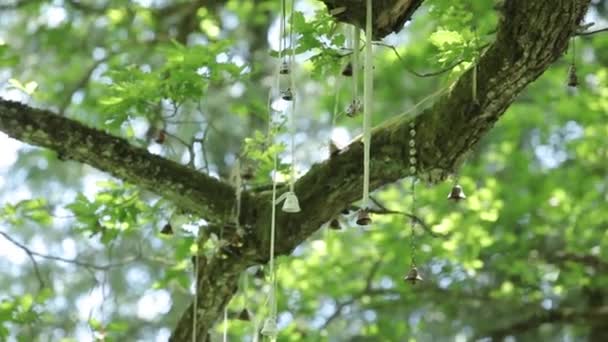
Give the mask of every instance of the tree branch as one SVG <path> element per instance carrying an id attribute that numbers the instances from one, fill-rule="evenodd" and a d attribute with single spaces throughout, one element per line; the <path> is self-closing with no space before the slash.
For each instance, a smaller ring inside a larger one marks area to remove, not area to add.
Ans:
<path id="1" fill-rule="evenodd" d="M 412 16 L 424 0 L 373 0 L 373 35 L 374 39 L 380 39 L 392 33 L 401 31 L 405 23 L 410 20 Z M 355 0 L 320 0 L 327 5 L 329 13 L 333 15 L 336 20 L 349 23 L 364 29 L 365 17 L 366 13 L 365 6 L 365 1 Z"/>
<path id="2" fill-rule="evenodd" d="M 14 138 L 30 144 L 45 147 L 56 151 L 60 156 L 85 163 L 108 173 L 116 177 L 154 192 L 172 201 L 178 206 L 200 215 L 209 220 L 223 221 L 230 216 L 234 203 L 234 189 L 227 184 L 211 177 L 174 162 L 152 154 L 142 148 L 132 146 L 125 140 L 86 126 L 76 121 L 62 117 L 46 110 L 35 109 L 15 102 L 0 99 L 0 130 Z M 248 196 L 244 195 L 242 205 L 246 208 Z"/>

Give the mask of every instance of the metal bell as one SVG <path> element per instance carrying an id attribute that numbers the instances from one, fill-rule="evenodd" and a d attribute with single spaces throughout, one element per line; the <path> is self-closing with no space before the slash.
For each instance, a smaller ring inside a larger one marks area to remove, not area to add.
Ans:
<path id="1" fill-rule="evenodd" d="M 282 209 L 284 212 L 291 213 L 296 213 L 301 211 L 301 208 L 300 208 L 298 199 L 294 192 L 287 192 L 285 196 L 285 200 L 283 204 Z"/>
<path id="2" fill-rule="evenodd" d="M 246 308 L 245 308 L 241 310 L 237 317 L 238 320 L 246 321 L 250 321 L 251 320 L 251 316 L 248 309 Z"/>
<path id="3" fill-rule="evenodd" d="M 567 85 L 571 87 L 577 87 L 579 84 L 577 75 L 576 70 L 576 66 L 573 64 L 571 64 L 568 70 L 568 80 Z"/>
<path id="4" fill-rule="evenodd" d="M 353 100 L 349 105 L 346 110 L 346 115 L 350 117 L 354 117 L 355 116 L 361 112 L 361 103 L 357 100 Z"/>
<path id="5" fill-rule="evenodd" d="M 372 222 L 371 218 L 367 209 L 360 209 L 358 212 L 357 221 L 356 219 L 356 224 L 360 226 L 367 226 L 371 224 Z"/>
<path id="6" fill-rule="evenodd" d="M 331 220 L 328 227 L 333 230 L 341 230 L 341 225 L 338 219 L 335 218 Z"/>
<path id="7" fill-rule="evenodd" d="M 164 129 L 160 129 L 155 139 L 155 142 L 159 144 L 163 144 L 165 142 L 166 138 L 166 132 Z"/>
<path id="8" fill-rule="evenodd" d="M 230 239 L 230 245 L 236 247 L 236 248 L 240 248 L 243 247 L 244 244 L 243 237 L 237 233 Z"/>
<path id="9" fill-rule="evenodd" d="M 170 223 L 168 223 L 161 229 L 160 233 L 164 235 L 173 235 L 174 233 L 172 227 Z"/>
<path id="10" fill-rule="evenodd" d="M 348 63 L 344 68 L 342 71 L 342 75 L 347 77 L 351 77 L 353 74 L 353 67 L 351 62 L 348 62 Z"/>
<path id="11" fill-rule="evenodd" d="M 276 319 L 275 317 L 270 317 L 265 320 L 261 333 L 263 335 L 271 338 L 275 338 L 278 334 L 278 328 L 277 324 Z"/>
<path id="12" fill-rule="evenodd" d="M 252 166 L 247 166 L 245 167 L 244 167 L 241 173 L 241 178 L 246 181 L 252 180 L 255 176 L 254 169 Z"/>
<path id="13" fill-rule="evenodd" d="M 254 272 L 254 277 L 258 279 L 263 279 L 265 278 L 265 274 L 264 270 L 260 267 L 260 269 L 259 267 L 255 273 Z"/>
<path id="14" fill-rule="evenodd" d="M 410 270 L 404 279 L 404 280 L 409 282 L 414 285 L 419 281 L 423 281 L 423 279 L 420 275 L 415 265 L 412 265 L 411 269 Z"/>
<path id="15" fill-rule="evenodd" d="M 289 64 L 285 61 L 283 61 L 280 67 L 279 72 L 282 75 L 288 75 L 290 72 Z"/>
<path id="16" fill-rule="evenodd" d="M 451 200 L 457 202 L 461 200 L 466 199 L 466 197 L 461 186 L 457 184 L 456 185 L 455 184 L 447 197 L 448 200 Z"/>
<path id="17" fill-rule="evenodd" d="M 292 101 L 293 99 L 293 94 L 291 89 L 289 88 L 287 88 L 281 92 L 281 98 L 286 101 Z"/>

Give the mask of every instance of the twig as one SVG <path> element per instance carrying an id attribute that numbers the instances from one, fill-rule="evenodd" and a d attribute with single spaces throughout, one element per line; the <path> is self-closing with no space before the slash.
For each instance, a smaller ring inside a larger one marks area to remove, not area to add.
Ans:
<path id="1" fill-rule="evenodd" d="M 604 28 L 592 31 L 580 32 L 578 32 L 574 35 L 579 36 L 588 36 L 599 33 L 603 32 L 607 32 L 608 31 L 608 27 L 607 27 L 605 28 Z"/>
<path id="2" fill-rule="evenodd" d="M 15 240 L 7 234 L 4 232 L 0 231 L 0 235 L 1 235 L 7 240 L 12 243 L 16 246 L 21 249 L 27 254 L 29 259 L 31 260 L 35 273 L 38 280 L 40 289 L 46 288 L 45 287 L 45 283 L 40 272 L 38 264 L 35 258 L 35 253 L 34 253 L 24 245 Z"/>
<path id="3" fill-rule="evenodd" d="M 389 209 L 373 197 L 370 196 L 370 200 L 379 208 L 377 209 L 370 209 L 369 212 L 374 214 L 385 215 L 400 215 L 405 216 L 413 220 L 426 231 L 430 235 L 435 238 L 448 239 L 450 234 L 440 234 L 433 231 L 431 227 L 427 224 L 419 217 L 410 213 L 394 210 Z M 357 211 L 359 208 L 355 207 Z"/>
<path id="4" fill-rule="evenodd" d="M 1 235 L 10 242 L 21 249 L 28 254 L 31 258 L 35 257 L 39 257 L 44 259 L 56 261 L 75 265 L 86 268 L 90 270 L 98 270 L 102 271 L 117 267 L 121 267 L 140 259 L 140 255 L 118 262 L 114 263 L 110 263 L 103 265 L 99 265 L 86 262 L 80 261 L 76 259 L 69 259 L 47 254 L 40 253 L 32 250 L 25 245 L 18 241 L 13 238 L 5 232 L 0 231 L 0 235 Z"/>
<path id="5" fill-rule="evenodd" d="M 407 67 L 405 61 L 402 57 L 397 50 L 395 46 L 381 42 L 376 42 L 373 44 L 391 49 L 403 65 L 406 71 L 418 77 L 424 78 L 437 76 L 452 70 L 457 66 L 461 64 L 466 60 L 460 59 L 444 68 L 437 71 L 425 73 L 420 73 Z"/>
<path id="6" fill-rule="evenodd" d="M 108 60 L 112 56 L 108 55 L 103 58 L 96 61 L 88 68 L 79 80 L 75 84 L 69 92 L 68 90 L 67 96 L 64 98 L 59 107 L 58 113 L 63 116 L 70 104 L 73 96 L 76 92 L 82 88 L 86 88 L 87 85 L 94 71 L 99 65 Z"/>
<path id="7" fill-rule="evenodd" d="M 372 285 L 373 283 L 373 279 L 377 272 L 382 262 L 381 258 L 375 261 L 372 265 L 366 277 L 365 287 L 360 291 L 347 300 L 336 304 L 336 308 L 333 313 L 329 316 L 320 328 L 320 330 L 326 329 L 335 319 L 339 317 L 343 310 L 348 306 L 353 304 L 362 297 L 369 293 L 373 291 Z"/>

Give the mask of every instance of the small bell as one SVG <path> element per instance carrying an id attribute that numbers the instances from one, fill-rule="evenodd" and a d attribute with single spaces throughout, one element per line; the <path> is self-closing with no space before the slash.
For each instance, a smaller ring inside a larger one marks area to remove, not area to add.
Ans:
<path id="1" fill-rule="evenodd" d="M 372 222 L 371 217 L 370 219 L 369 211 L 366 209 L 360 209 L 357 217 L 356 224 L 360 226 L 367 226 L 371 224 Z"/>
<path id="2" fill-rule="evenodd" d="M 285 61 L 283 61 L 280 67 L 279 72 L 282 75 L 288 75 L 290 72 L 289 64 Z"/>
<path id="3" fill-rule="evenodd" d="M 415 265 L 412 265 L 411 269 L 410 270 L 404 279 L 404 280 L 409 282 L 414 285 L 419 281 L 423 281 L 423 279 L 420 275 Z"/>
<path id="4" fill-rule="evenodd" d="M 246 308 L 245 308 L 241 310 L 237 317 L 238 320 L 245 321 L 249 321 L 251 320 L 251 316 L 249 310 Z"/>
<path id="5" fill-rule="evenodd" d="M 576 70 L 576 66 L 573 64 L 571 64 L 568 70 L 568 80 L 567 85 L 571 87 L 577 87 L 579 84 L 577 75 Z"/>
<path id="6" fill-rule="evenodd" d="M 333 230 L 341 230 L 341 225 L 338 219 L 335 218 L 331 220 L 328 227 Z"/>
<path id="7" fill-rule="evenodd" d="M 240 248 L 243 247 L 244 244 L 243 237 L 237 233 L 230 239 L 230 245 L 236 247 L 236 248 Z"/>
<path id="8" fill-rule="evenodd" d="M 457 202 L 461 200 L 466 199 L 466 197 L 461 186 L 457 184 L 453 186 L 453 187 L 447 198 L 449 200 L 451 200 Z"/>
<path id="9" fill-rule="evenodd" d="M 250 181 L 251 180 L 255 177 L 254 168 L 251 166 L 247 166 L 243 168 L 241 174 L 241 178 L 246 181 Z"/>
<path id="10" fill-rule="evenodd" d="M 166 132 L 164 129 L 160 129 L 162 130 L 159 130 L 157 135 L 155 139 L 155 142 L 159 144 L 163 144 L 165 142 L 166 138 Z"/>
<path id="11" fill-rule="evenodd" d="M 357 115 L 361 112 L 361 103 L 357 100 L 353 100 L 349 105 L 346 110 L 346 115 L 350 117 L 353 117 Z"/>
<path id="12" fill-rule="evenodd" d="M 293 99 L 293 94 L 291 89 L 289 88 L 287 88 L 281 92 L 281 98 L 286 101 L 292 101 Z"/>
<path id="13" fill-rule="evenodd" d="M 263 335 L 271 338 L 275 338 L 278 334 L 278 329 L 276 319 L 275 317 L 270 317 L 265 320 L 261 333 Z"/>
<path id="14" fill-rule="evenodd" d="M 170 223 L 168 223 L 161 229 L 160 233 L 164 235 L 173 235 L 173 231 L 172 227 Z"/>
<path id="15" fill-rule="evenodd" d="M 255 273 L 254 272 L 254 277 L 258 279 L 264 279 L 265 277 L 265 273 L 261 266 L 260 269 L 259 267 Z"/>
<path id="16" fill-rule="evenodd" d="M 301 208 L 300 208 L 298 199 L 294 192 L 287 192 L 285 196 L 285 200 L 283 204 L 282 209 L 284 212 L 291 213 L 296 213 L 301 211 Z"/>
<path id="17" fill-rule="evenodd" d="M 347 77 L 351 77 L 353 74 L 353 67 L 351 62 L 348 62 L 348 63 L 344 68 L 342 71 L 342 75 Z"/>

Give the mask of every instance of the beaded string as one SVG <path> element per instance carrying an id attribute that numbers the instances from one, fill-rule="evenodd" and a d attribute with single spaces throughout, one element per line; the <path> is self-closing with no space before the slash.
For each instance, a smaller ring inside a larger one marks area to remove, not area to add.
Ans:
<path id="1" fill-rule="evenodd" d="M 412 213 L 411 224 L 411 236 L 410 240 L 411 258 L 411 264 L 414 268 L 415 264 L 415 260 L 416 244 L 415 238 L 416 236 L 415 232 L 416 222 L 416 183 L 417 179 L 416 176 L 417 172 L 416 141 L 415 142 L 416 131 L 415 122 L 412 120 L 409 125 L 409 133 L 410 137 L 409 144 L 409 163 L 410 165 L 409 170 L 412 177 L 411 190 L 412 194 L 411 215 Z"/>

